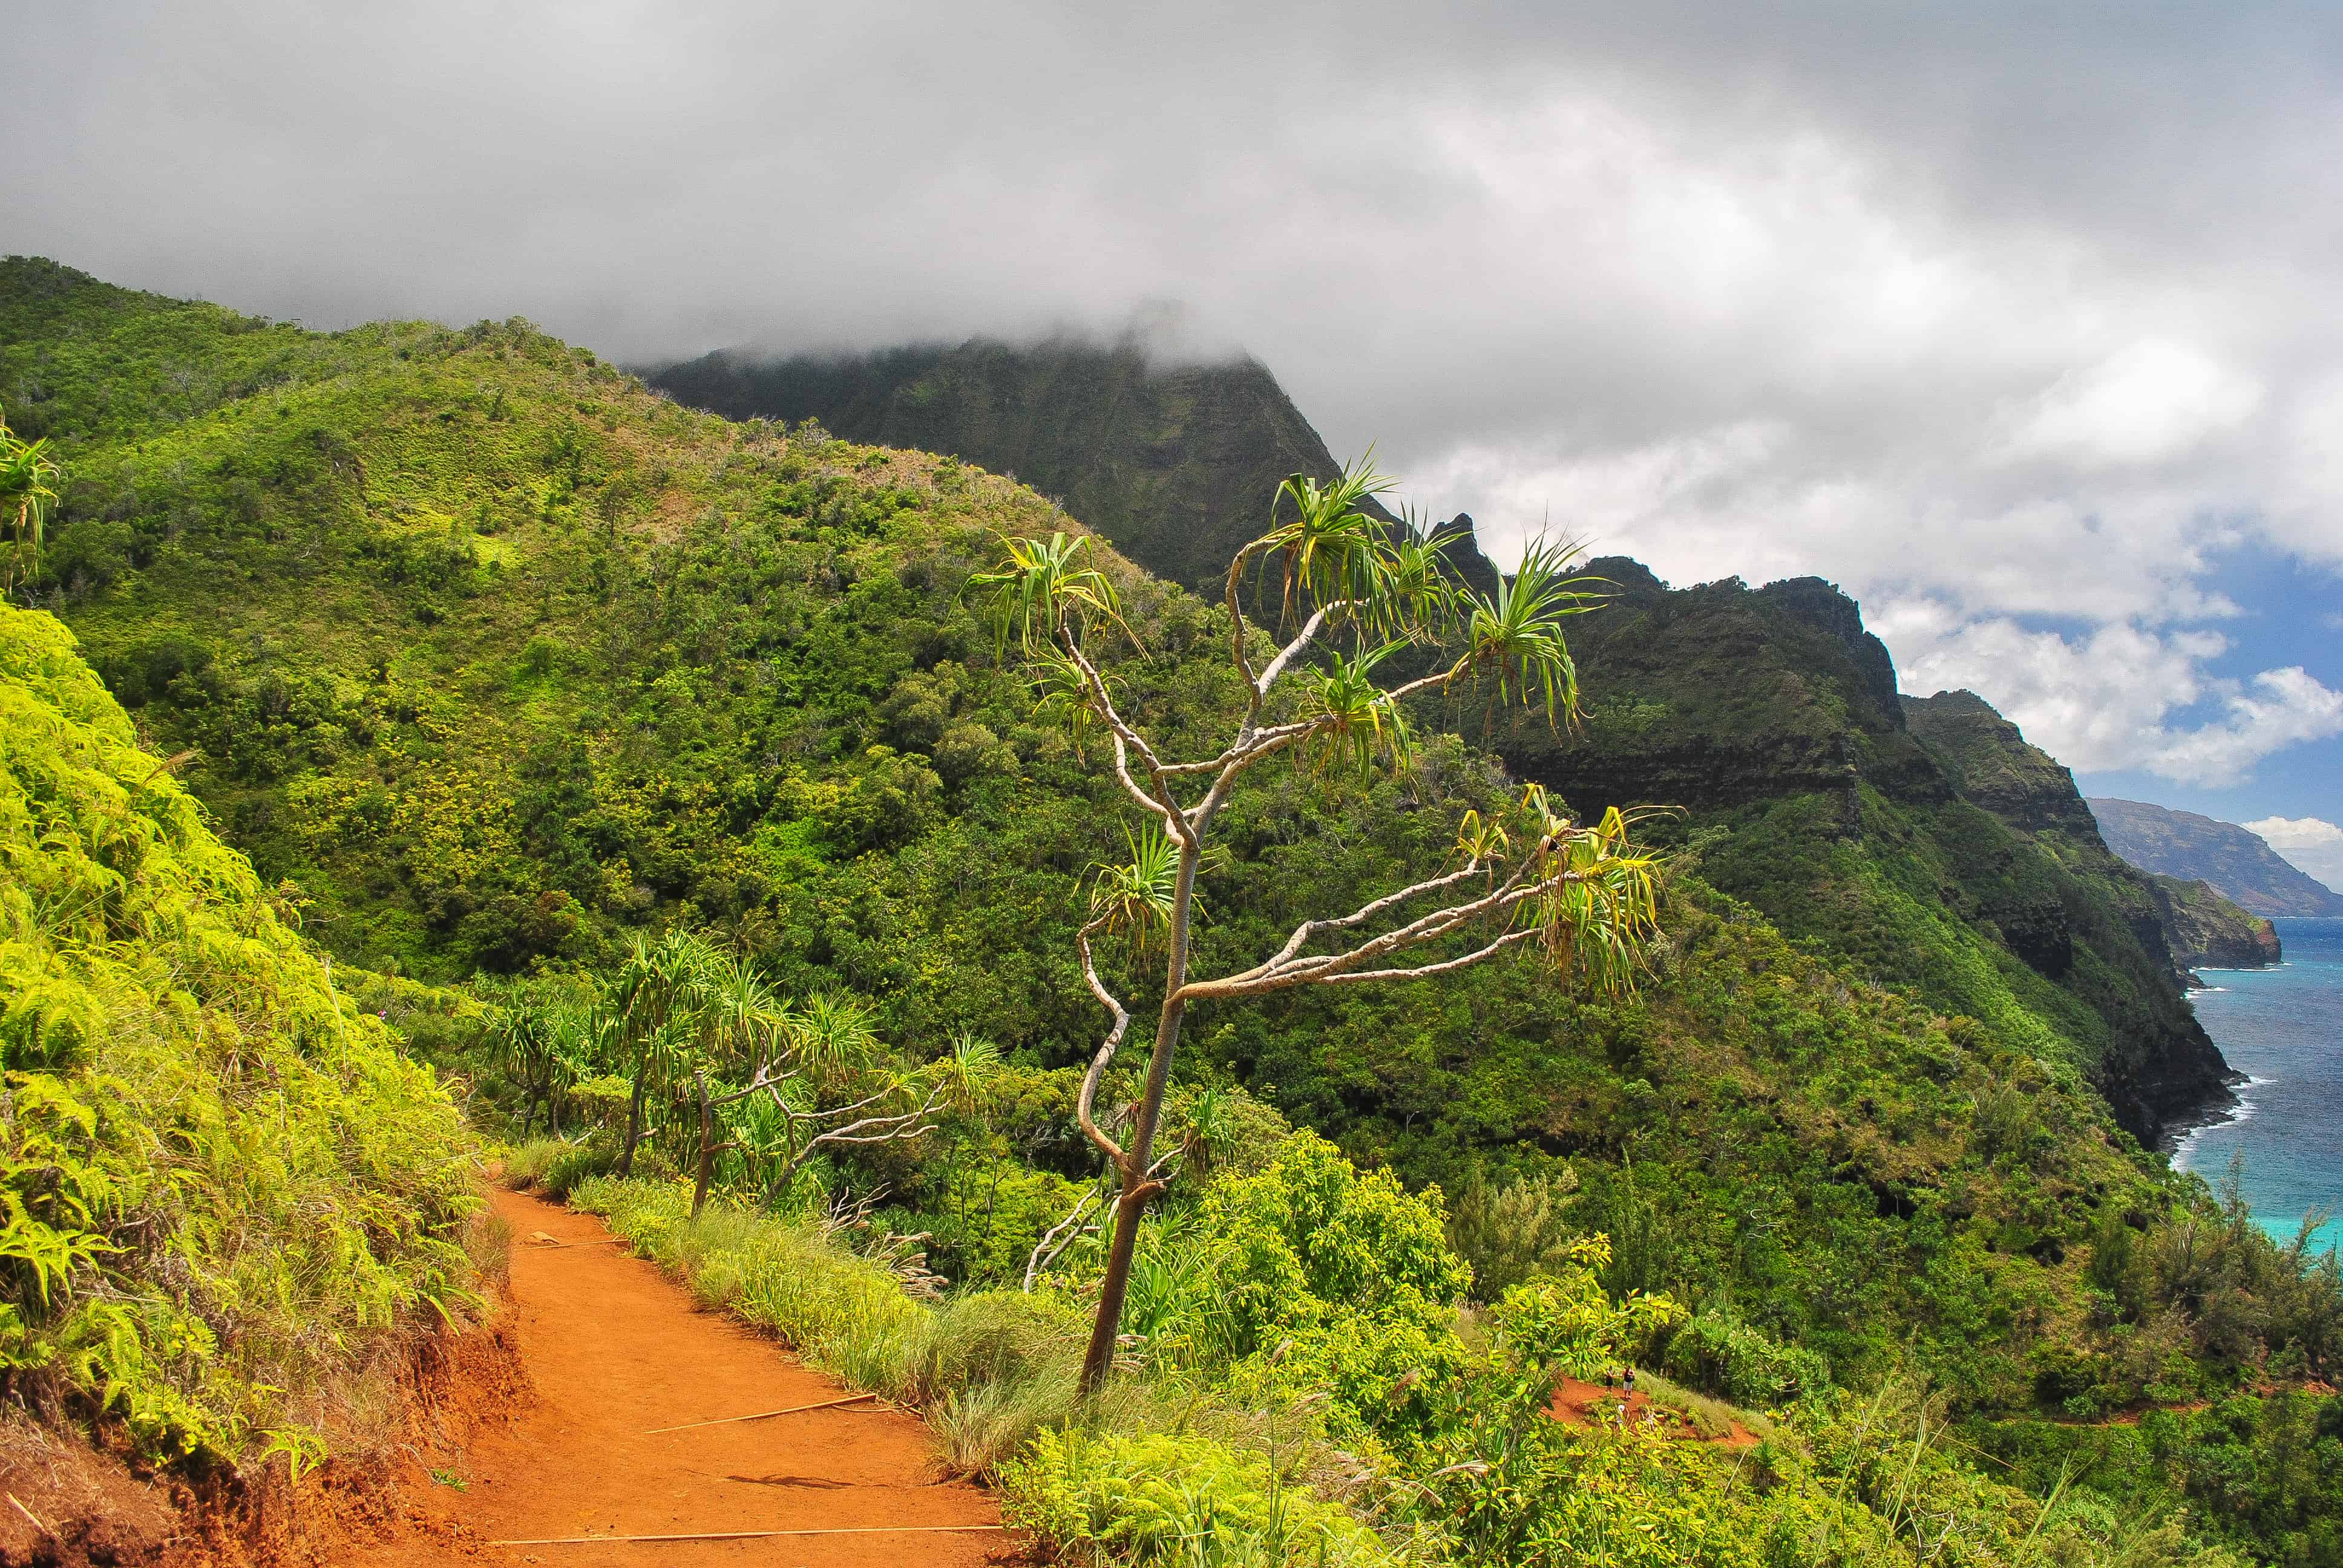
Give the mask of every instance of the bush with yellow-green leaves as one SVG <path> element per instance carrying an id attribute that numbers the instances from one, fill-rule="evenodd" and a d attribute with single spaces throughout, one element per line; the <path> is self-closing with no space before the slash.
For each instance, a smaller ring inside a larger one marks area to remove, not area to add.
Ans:
<path id="1" fill-rule="evenodd" d="M 0 607 L 0 1378 L 14 1395 L 55 1412 L 119 1420 L 150 1454 L 236 1459 L 274 1448 L 304 1459 L 330 1445 L 341 1400 L 407 1336 L 469 1305 L 476 1271 L 461 1242 L 471 1196 L 472 1146 L 457 1111 L 427 1070 L 401 1057 L 381 1020 L 351 1004 L 242 856 L 220 844 L 166 762 L 140 748 L 129 720 L 77 654 L 73 636 L 47 614 Z"/>

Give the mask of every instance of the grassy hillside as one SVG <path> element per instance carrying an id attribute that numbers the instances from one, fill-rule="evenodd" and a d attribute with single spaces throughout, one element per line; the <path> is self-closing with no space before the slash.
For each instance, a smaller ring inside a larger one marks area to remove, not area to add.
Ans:
<path id="1" fill-rule="evenodd" d="M 348 1421 L 369 1377 L 387 1387 L 410 1339 L 467 1304 L 474 1271 L 457 1237 L 472 1205 L 468 1139 L 430 1071 L 397 1053 L 384 1026 L 337 990 L 327 965 L 297 935 L 289 908 L 216 839 L 166 761 L 140 747 L 126 717 L 76 654 L 73 638 L 49 615 L 0 607 L 0 1377 L 21 1405 L 118 1422 L 147 1453 L 240 1460 L 266 1449 L 310 1455 Z"/>
<path id="2" fill-rule="evenodd" d="M 278 330 L 15 263 L 0 274 L 0 317 L 46 322 L 0 347 L 0 400 L 37 387 L 70 468 L 41 598 L 73 626 L 107 681 L 222 827 L 343 961 L 430 980 L 535 973 L 565 986 L 608 967 L 630 934 L 680 924 L 734 939 L 793 997 L 837 987 L 860 997 L 894 1059 L 917 1065 L 970 1029 L 1001 1043 L 1015 1094 L 948 1153 L 841 1165 L 844 1190 L 880 1185 L 952 1284 L 1012 1287 L 1038 1235 L 1095 1169 L 1069 1123 L 1070 1069 L 1096 1045 L 1071 945 L 1087 867 L 1122 855 L 1124 816 L 1055 714 L 1002 670 L 960 588 L 1011 533 L 1077 526 L 1032 492 L 952 460 L 691 413 L 525 326 L 378 326 L 310 340 L 263 387 L 193 409 L 164 396 L 209 333 L 229 358 Z M 1916 1372 L 1968 1416 L 2090 1422 L 2143 1402 L 2185 1402 L 2328 1364 L 2335 1293 L 2124 1134 L 2088 1075 L 2120 1083 L 2126 1061 L 2086 982 L 2123 956 L 2081 878 L 1944 783 L 1943 766 L 1894 723 L 1864 647 L 1818 586 L 1708 592 L 1721 651 L 1774 683 L 1637 687 L 1628 658 L 1656 634 L 1630 603 L 1580 622 L 1596 739 L 1667 762 L 1649 789 L 1590 775 L 1570 786 L 1577 805 L 1682 792 L 1704 810 L 1670 896 L 1667 946 L 1640 998 L 1606 1003 L 1494 969 L 1446 983 L 1200 1011 L 1178 1093 L 1239 1085 L 1358 1161 L 1454 1193 L 1465 1257 L 1495 1280 L 1523 1191 L 1562 1193 L 1563 1229 L 1613 1237 L 1606 1289 L 1666 1288 L 1693 1310 L 1674 1358 L 1687 1379 L 1766 1402 Z M 1361 801 L 1305 773 L 1265 768 L 1222 819 L 1234 855 L 1205 873 L 1202 964 L 1259 950 L 1266 934 L 1443 859 L 1454 815 L 1513 787 L 1481 742 L 1553 760 L 1458 712 L 1467 739 L 1427 735 L 1422 769 Z M 1110 558 L 1147 655 L 1114 664 L 1118 696 L 1177 738 L 1227 708 L 1223 613 Z M 2050 978 L 1986 934 L 2056 910 L 2075 950 L 2070 980 Z M 1725 748 L 1800 787 L 1713 804 L 1684 788 Z M 2169 1510 L 2192 1472 L 2181 1462 L 2123 1494 L 2135 1510 Z M 1769 652 L 1778 634 L 1847 667 L 1828 685 Z M 146 424 L 117 436 L 92 412 L 146 397 Z M 1809 898 L 1826 870 L 1836 925 L 1799 930 Z M 486 1104 L 513 1088 L 475 1056 Z"/>
<path id="3" fill-rule="evenodd" d="M 1264 365 L 1244 357 L 1205 363 L 1160 362 L 1136 339 L 1111 343 L 1063 339 L 1021 347 L 979 338 L 959 346 L 912 346 L 859 357 L 759 357 L 741 351 L 722 352 L 653 373 L 649 382 L 687 404 L 738 418 L 813 419 L 850 440 L 949 454 L 1016 477 L 1051 498 L 1153 574 L 1217 597 L 1231 558 L 1264 528 L 1268 499 L 1290 473 L 1331 478 L 1339 464 Z M 1476 581 L 1492 576 L 1463 518 L 1451 557 Z"/>

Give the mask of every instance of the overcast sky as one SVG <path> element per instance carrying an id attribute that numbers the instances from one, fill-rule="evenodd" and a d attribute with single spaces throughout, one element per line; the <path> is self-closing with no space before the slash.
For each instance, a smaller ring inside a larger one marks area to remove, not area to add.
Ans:
<path id="1" fill-rule="evenodd" d="M 527 317 L 631 363 L 751 340 L 794 349 L 1120 324 L 1175 307 L 1191 352 L 1242 346 L 1271 366 L 1340 455 L 1373 443 L 1426 510 L 1471 510 L 1501 561 L 1544 523 L 1642 557 L 1673 582 L 1819 573 L 1860 597 L 1911 690 L 1974 687 L 2084 775 L 2085 785 L 2246 819 L 2343 820 L 2343 7 L 2040 4 L 1346 7 L 828 5 L 82 5 L 0 0 L 12 59 L 0 111 L 0 249 L 47 253 L 113 280 L 330 327 L 386 315 Z"/>

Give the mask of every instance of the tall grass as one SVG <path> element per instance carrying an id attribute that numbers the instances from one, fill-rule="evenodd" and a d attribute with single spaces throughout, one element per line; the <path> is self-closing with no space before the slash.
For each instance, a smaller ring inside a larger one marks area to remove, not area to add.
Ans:
<path id="1" fill-rule="evenodd" d="M 575 1188 L 588 1179 L 607 1174 L 616 1165 L 617 1149 L 606 1139 L 589 1139 L 575 1142 L 554 1136 L 532 1140 L 508 1153 L 503 1161 L 502 1180 L 518 1191 L 537 1191 L 558 1200 L 567 1199 Z"/>

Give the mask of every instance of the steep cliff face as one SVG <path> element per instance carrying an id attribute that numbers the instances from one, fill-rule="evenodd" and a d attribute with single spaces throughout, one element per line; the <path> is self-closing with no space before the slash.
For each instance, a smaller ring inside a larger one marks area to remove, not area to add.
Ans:
<path id="1" fill-rule="evenodd" d="M 2149 878 L 2167 940 L 2177 963 L 2185 970 L 2262 968 L 2283 960 L 2282 944 L 2270 920 L 2253 915 L 2220 895 L 2204 881 L 2187 881 L 2163 875 Z"/>
<path id="2" fill-rule="evenodd" d="M 2127 861 L 2148 872 L 2188 881 L 2201 880 L 2247 911 L 2258 916 L 2343 916 L 2343 897 L 2295 868 L 2257 835 L 2240 826 L 2148 803 L 2099 798 L 2087 802 L 2110 849 Z"/>
<path id="3" fill-rule="evenodd" d="M 1904 700 L 1910 728 L 1943 767 L 1957 793 L 2043 850 L 2056 867 L 2056 910 L 2039 914 L 2089 950 L 2087 970 L 2112 970 L 2124 982 L 2117 989 L 2080 973 L 2077 983 L 2096 991 L 2117 1025 L 2119 1048 L 2129 1045 L 2137 1061 L 2129 1085 L 2147 1116 L 2159 1122 L 2225 1096 L 2227 1069 L 2186 1002 L 2173 995 L 2192 963 L 2186 952 L 2210 927 L 2176 923 L 2173 901 L 2145 875 L 2110 852 L 2068 769 L 2026 741 L 2020 730 L 1972 692 L 1957 691 Z M 2130 940 L 2114 940 L 2109 917 Z"/>
<path id="4" fill-rule="evenodd" d="M 1148 570 L 1217 597 L 1229 561 L 1242 544 L 1263 532 L 1278 483 L 1296 471 L 1328 478 L 1341 467 L 1264 365 L 1247 357 L 1200 364 L 1161 363 L 1134 339 L 1108 343 L 1070 338 L 1021 346 L 990 340 L 900 347 L 862 356 L 764 357 L 730 350 L 654 372 L 649 381 L 685 403 L 738 418 L 814 419 L 846 438 L 944 453 L 1011 477 L 1052 498 Z M 1464 518 L 1450 556 L 1469 578 L 1494 580 Z"/>
<path id="5" fill-rule="evenodd" d="M 1852 600 L 1819 578 L 1795 579 L 1753 589 L 1735 580 L 1671 590 L 1638 563 L 1613 557 L 1588 567 L 1614 585 L 1612 604 L 1571 628 L 1590 712 L 1573 733 L 1534 723 L 1496 727 L 1488 734 L 1516 772 L 1548 782 L 1582 810 L 1632 801 L 1683 807 L 1686 816 L 1656 830 L 1699 849 L 1701 874 L 1783 927 L 1885 983 L 1915 987 L 1939 1010 L 1976 1017 L 2017 1045 L 2086 1070 L 2135 1135 L 2152 1141 L 2164 1123 L 2224 1094 L 2225 1065 L 2186 1003 L 2152 888 L 2107 852 L 2068 774 L 1981 700 L 1965 693 L 1913 702 L 1897 698 L 1891 660 Z"/>
<path id="6" fill-rule="evenodd" d="M 1612 586 L 1603 611 L 1572 623 L 1571 640 L 1592 705 L 1579 730 L 1560 732 L 1535 719 L 1509 726 L 1498 742 L 1517 769 L 1566 784 L 1575 801 L 1654 801 L 1711 812 L 1803 793 L 1835 801 L 1836 830 L 1859 837 L 1863 819 L 1855 788 L 1866 771 L 1941 793 L 1943 785 L 1904 729 L 1886 649 L 1862 628 L 1856 606 L 1819 579 L 1795 579 L 1753 590 L 1734 579 L 1674 591 L 1632 558 L 1594 559 L 1584 569 Z"/>

